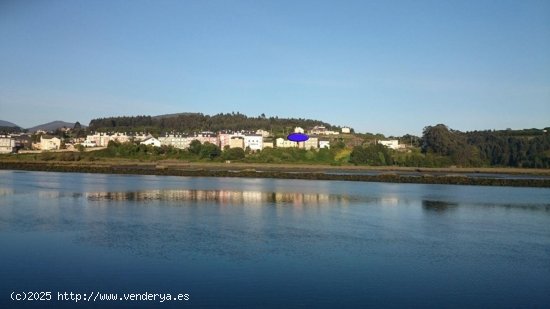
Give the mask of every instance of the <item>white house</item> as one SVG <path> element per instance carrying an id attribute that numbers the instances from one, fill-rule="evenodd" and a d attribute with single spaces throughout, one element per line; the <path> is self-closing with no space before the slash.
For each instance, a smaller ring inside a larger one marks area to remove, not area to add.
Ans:
<path id="1" fill-rule="evenodd" d="M 193 139 L 184 135 L 178 134 L 167 134 L 167 135 L 163 137 L 159 137 L 158 140 L 160 141 L 161 145 L 170 146 L 180 149 L 187 149 Z"/>
<path id="2" fill-rule="evenodd" d="M 250 150 L 257 151 L 261 151 L 263 148 L 263 137 L 260 135 L 245 135 L 244 138 L 244 145 L 245 149 L 249 146 Z"/>
<path id="3" fill-rule="evenodd" d="M 106 147 L 110 141 L 116 141 L 120 143 L 124 143 L 130 141 L 130 137 L 127 134 L 123 133 L 116 133 L 112 134 L 108 133 L 103 133 L 99 132 L 92 135 L 87 135 L 86 140 L 86 144 L 90 145 L 94 142 L 95 146 L 84 146 L 87 147 L 95 147 L 97 146 L 102 147 Z"/>
<path id="4" fill-rule="evenodd" d="M 265 137 L 269 137 L 270 136 L 270 132 L 269 131 L 265 131 L 265 130 L 260 129 L 255 132 L 257 133 L 255 134 L 260 135 L 265 138 Z"/>
<path id="5" fill-rule="evenodd" d="M 147 145 L 151 145 L 155 147 L 160 147 L 161 145 L 161 143 L 158 139 L 153 137 L 150 137 L 140 142 L 140 144 Z"/>
<path id="6" fill-rule="evenodd" d="M 16 145 L 15 144 L 15 139 L 9 136 L 0 136 L 0 153 L 12 153 Z"/>
<path id="7" fill-rule="evenodd" d="M 48 138 L 43 136 L 41 136 L 40 141 L 40 149 L 43 150 L 57 150 L 61 148 L 61 141 L 59 138 L 55 137 Z"/>
<path id="8" fill-rule="evenodd" d="M 319 145 L 318 144 L 318 138 L 316 137 L 309 137 L 309 139 L 307 141 L 299 143 L 303 146 L 303 148 L 307 150 L 314 149 L 318 149 Z"/>
<path id="9" fill-rule="evenodd" d="M 315 126 L 310 130 L 310 134 L 319 135 L 338 135 L 339 133 L 339 132 L 328 130 L 323 126 Z"/>
<path id="10" fill-rule="evenodd" d="M 329 149 L 330 147 L 330 142 L 328 141 L 319 141 L 319 148 L 325 148 Z"/>
<path id="11" fill-rule="evenodd" d="M 85 139 L 85 141 L 81 143 L 81 145 L 88 148 L 89 147 L 97 147 L 97 145 L 95 141 L 92 141 L 87 139 L 86 141 Z"/>
<path id="12" fill-rule="evenodd" d="M 349 134 L 351 131 L 352 130 L 348 127 L 342 127 L 341 130 L 342 133 L 345 134 Z"/>
<path id="13" fill-rule="evenodd" d="M 399 147 L 398 140 L 379 140 L 378 143 L 383 145 L 391 149 L 397 150 Z"/>
<path id="14" fill-rule="evenodd" d="M 303 133 L 305 132 L 303 128 L 299 127 L 295 127 L 294 132 L 295 133 Z"/>

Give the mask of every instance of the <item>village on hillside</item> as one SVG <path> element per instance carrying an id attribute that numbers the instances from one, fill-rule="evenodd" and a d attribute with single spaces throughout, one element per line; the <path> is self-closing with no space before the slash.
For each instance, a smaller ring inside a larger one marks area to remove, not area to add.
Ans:
<path id="1" fill-rule="evenodd" d="M 351 142 L 351 147 L 363 143 L 363 139 L 357 139 L 349 127 L 342 127 L 340 132 L 329 130 L 323 126 L 315 126 L 306 130 L 300 127 L 294 127 L 294 133 L 307 133 L 309 137 L 308 141 L 300 142 L 292 141 L 282 137 L 275 137 L 271 132 L 261 129 L 254 131 L 234 131 L 224 130 L 217 132 L 201 132 L 189 134 L 169 132 L 157 137 L 145 132 L 93 132 L 84 136 L 77 136 L 80 134 L 73 134 L 74 128 L 61 128 L 55 131 L 49 131 L 39 130 L 33 133 L 13 133 L 0 136 L 0 153 L 27 153 L 49 151 L 80 151 L 85 150 L 90 151 L 107 147 L 109 142 L 142 144 L 157 147 L 165 146 L 180 149 L 188 149 L 193 141 L 198 141 L 202 144 L 208 143 L 216 145 L 221 149 L 241 148 L 253 152 L 262 150 L 266 148 L 297 148 L 311 150 L 330 148 L 332 142 L 344 139 Z M 385 140 L 380 139 L 376 142 L 392 149 L 406 149 L 405 145 L 395 139 Z"/>

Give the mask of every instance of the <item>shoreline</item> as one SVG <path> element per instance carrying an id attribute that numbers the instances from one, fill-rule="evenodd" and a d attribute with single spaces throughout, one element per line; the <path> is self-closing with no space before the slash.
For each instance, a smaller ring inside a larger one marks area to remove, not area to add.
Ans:
<path id="1" fill-rule="evenodd" d="M 169 160 L 156 162 L 116 161 L 109 162 L 101 161 L 88 162 L 52 161 L 12 161 L 0 160 L 0 170 L 13 170 L 90 173 L 172 176 L 207 177 L 230 177 L 315 180 L 332 180 L 399 183 L 438 184 L 498 186 L 529 187 L 550 187 L 550 170 L 542 169 L 495 168 L 426 168 L 404 167 L 340 166 L 289 164 L 228 163 L 209 163 L 191 162 L 187 163 Z"/>

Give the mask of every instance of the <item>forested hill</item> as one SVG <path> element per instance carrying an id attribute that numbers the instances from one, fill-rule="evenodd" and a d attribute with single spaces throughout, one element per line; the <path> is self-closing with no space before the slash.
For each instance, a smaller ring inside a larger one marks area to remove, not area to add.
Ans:
<path id="1" fill-rule="evenodd" d="M 240 113 L 217 114 L 212 116 L 199 113 L 184 113 L 179 114 L 160 116 L 131 116 L 100 118 L 91 120 L 89 127 L 90 130 L 99 131 L 116 131 L 120 132 L 129 131 L 147 131 L 153 133 L 160 133 L 172 131 L 182 132 L 211 131 L 216 132 L 222 130 L 255 130 L 259 129 L 270 130 L 274 132 L 288 131 L 297 126 L 307 129 L 319 125 L 325 126 L 328 129 L 332 129 L 336 130 L 340 128 L 318 120 L 289 118 L 267 117 L 263 115 L 256 117 L 249 117 Z"/>
<path id="2" fill-rule="evenodd" d="M 450 129 L 442 124 L 434 126 L 429 126 L 424 129 L 422 149 L 424 153 L 436 155 L 450 159 L 447 163 L 462 166 L 501 166 L 550 168 L 550 128 L 538 129 L 462 132 Z"/>

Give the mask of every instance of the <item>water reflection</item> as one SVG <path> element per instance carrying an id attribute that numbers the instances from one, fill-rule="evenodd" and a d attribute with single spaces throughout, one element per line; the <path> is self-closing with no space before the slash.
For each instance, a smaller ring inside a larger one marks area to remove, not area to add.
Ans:
<path id="1" fill-rule="evenodd" d="M 14 194 L 14 191 L 16 190 L 9 188 L 0 188 L 0 196 L 6 196 Z"/>
<path id="2" fill-rule="evenodd" d="M 362 198 L 345 195 L 326 194 L 318 193 L 274 192 L 246 191 L 216 190 L 195 190 L 183 189 L 181 190 L 150 190 L 131 192 L 95 192 L 85 193 L 85 197 L 90 201 L 202 201 L 209 201 L 221 203 L 234 203 L 238 204 L 245 203 L 284 203 L 298 205 L 313 205 L 333 203 L 345 204 L 358 201 L 368 202 L 374 199 Z"/>
<path id="3" fill-rule="evenodd" d="M 437 212 L 445 212 L 450 210 L 454 210 L 458 205 L 457 203 L 453 203 L 444 201 L 428 200 L 422 200 L 422 206 L 424 210 L 432 211 Z"/>

